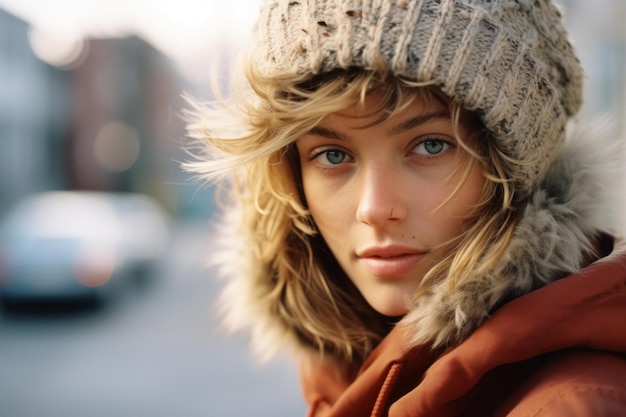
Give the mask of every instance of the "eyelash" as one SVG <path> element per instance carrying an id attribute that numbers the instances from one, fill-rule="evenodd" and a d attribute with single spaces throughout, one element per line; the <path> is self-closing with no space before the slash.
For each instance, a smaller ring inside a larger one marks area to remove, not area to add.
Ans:
<path id="1" fill-rule="evenodd" d="M 419 155 L 424 156 L 428 158 L 438 158 L 444 156 L 448 150 L 455 148 L 456 145 L 448 139 L 437 136 L 432 136 L 428 137 L 421 138 L 416 144 L 412 145 L 411 150 L 414 151 L 417 147 L 422 145 L 426 146 L 426 144 L 430 142 L 430 143 L 434 142 L 442 144 L 445 148 L 439 152 L 435 154 L 418 154 L 416 151 L 415 153 Z"/>
<path id="2" fill-rule="evenodd" d="M 346 162 L 345 159 L 346 158 L 352 159 L 346 151 L 335 148 L 328 148 L 317 151 L 309 159 L 309 161 L 315 161 L 324 155 L 328 155 L 329 153 L 334 152 L 343 154 L 344 159 L 340 162 L 335 164 L 329 162 L 328 164 L 323 164 L 319 163 L 319 162 L 315 164 L 317 168 L 324 170 L 329 169 L 333 169 L 333 168 L 342 164 Z"/>

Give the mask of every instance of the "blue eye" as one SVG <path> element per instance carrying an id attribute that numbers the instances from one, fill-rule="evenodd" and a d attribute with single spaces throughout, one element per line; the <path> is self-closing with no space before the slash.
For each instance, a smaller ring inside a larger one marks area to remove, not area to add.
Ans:
<path id="1" fill-rule="evenodd" d="M 319 153 L 316 157 L 321 165 L 337 165 L 342 163 L 346 161 L 347 157 L 346 153 L 341 151 L 335 150 L 329 150 Z"/>
<path id="2" fill-rule="evenodd" d="M 449 149 L 452 145 L 444 140 L 438 139 L 428 139 L 417 144 L 414 149 L 414 152 L 421 155 L 432 156 L 438 155 Z"/>

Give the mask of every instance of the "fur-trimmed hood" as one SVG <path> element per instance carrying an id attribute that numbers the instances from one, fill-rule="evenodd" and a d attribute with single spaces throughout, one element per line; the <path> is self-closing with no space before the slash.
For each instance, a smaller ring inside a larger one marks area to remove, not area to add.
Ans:
<path id="1" fill-rule="evenodd" d="M 501 304 L 547 284 L 557 278 L 579 270 L 593 246 L 593 239 L 600 233 L 614 233 L 617 209 L 621 148 L 606 123 L 599 122 L 578 128 L 568 138 L 562 150 L 552 165 L 545 179 L 532 196 L 522 215 L 509 245 L 500 262 L 489 273 L 478 275 L 452 293 L 445 281 L 433 287 L 429 293 L 419 299 L 400 323 L 404 327 L 410 345 L 441 344 L 462 340 L 471 333 Z M 230 330 L 251 329 L 253 348 L 263 359 L 267 359 L 281 349 L 290 345 L 301 348 L 294 330 L 288 327 L 264 300 L 268 292 L 267 284 L 260 284 L 254 278 L 259 275 L 258 266 L 247 262 L 248 242 L 235 233 L 239 220 L 235 211 L 225 213 L 218 226 L 218 239 L 212 257 L 226 283 L 218 305 Z"/>

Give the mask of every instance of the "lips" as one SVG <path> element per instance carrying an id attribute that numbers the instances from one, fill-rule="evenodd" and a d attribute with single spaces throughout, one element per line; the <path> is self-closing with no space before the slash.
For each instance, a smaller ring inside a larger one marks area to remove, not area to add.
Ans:
<path id="1" fill-rule="evenodd" d="M 399 277 L 405 275 L 413 270 L 424 256 L 425 252 L 409 248 L 397 246 L 369 248 L 361 252 L 357 253 L 358 261 L 367 270 L 374 275 L 383 278 L 390 278 Z"/>

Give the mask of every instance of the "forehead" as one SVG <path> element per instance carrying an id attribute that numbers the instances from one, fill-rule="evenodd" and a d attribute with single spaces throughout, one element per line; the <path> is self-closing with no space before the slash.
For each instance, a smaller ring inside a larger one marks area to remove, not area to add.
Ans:
<path id="1" fill-rule="evenodd" d="M 400 119 L 423 116 L 427 118 L 431 116 L 450 119 L 450 110 L 449 101 L 445 96 L 441 97 L 425 89 L 417 90 L 412 94 L 400 98 L 395 95 L 390 95 L 388 91 L 381 90 L 373 91 L 360 101 L 349 106 L 339 111 L 329 114 L 322 119 L 320 126 L 342 125 L 348 128 L 366 128 L 378 125 L 392 118 Z"/>

